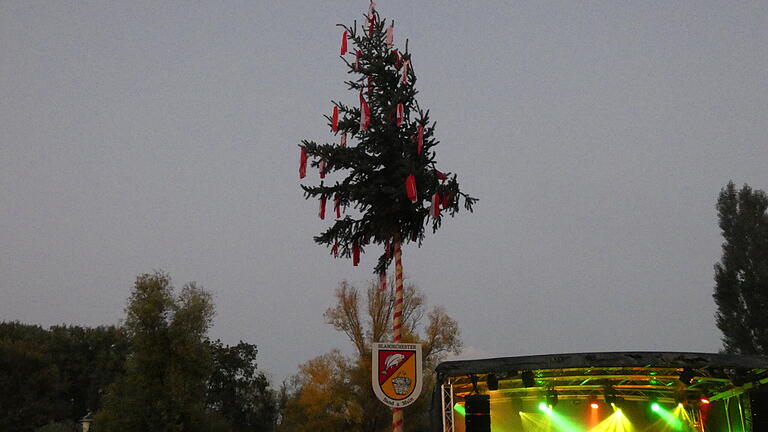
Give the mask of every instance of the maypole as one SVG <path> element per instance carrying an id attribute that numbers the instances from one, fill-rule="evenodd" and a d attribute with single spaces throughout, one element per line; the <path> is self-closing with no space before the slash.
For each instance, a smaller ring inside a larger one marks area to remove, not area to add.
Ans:
<path id="1" fill-rule="evenodd" d="M 400 243 L 399 239 L 395 239 L 394 246 L 395 272 L 395 305 L 393 315 L 393 342 L 397 343 L 401 342 L 401 321 L 403 310 L 403 278 L 402 257 Z M 393 408 L 393 417 L 392 424 L 393 432 L 402 432 L 404 423 L 402 408 Z"/>
<path id="2" fill-rule="evenodd" d="M 363 26 L 338 25 L 343 29 L 340 55 L 351 77 L 346 83 L 354 95 L 352 105 L 333 100 L 328 120 L 333 142 L 321 144 L 304 139 L 300 145 L 299 178 L 305 179 L 308 165 L 319 170 L 319 186 L 301 185 L 306 199 L 319 199 L 319 218 L 325 219 L 328 200 L 333 204 L 333 225 L 314 238 L 315 242 L 329 247 L 333 257 L 351 258 L 354 266 L 358 265 L 368 244 L 384 245 L 384 251 L 374 268 L 384 289 L 387 269 L 394 256 L 395 266 L 395 302 L 392 333 L 394 342 L 401 342 L 403 299 L 402 245 L 406 243 L 422 244 L 428 224 L 434 233 L 440 226 L 445 213 L 453 217 L 461 208 L 471 211 L 476 199 L 461 191 L 455 174 L 438 171 L 434 149 L 439 142 L 435 137 L 435 123 L 429 120 L 429 111 L 422 109 L 416 99 L 416 77 L 407 40 L 403 52 L 394 47 L 394 22 L 382 19 L 371 1 Z M 395 408 L 393 412 L 393 431 L 403 431 L 403 409 Z M 340 177 L 333 180 L 334 173 L 340 173 Z"/>

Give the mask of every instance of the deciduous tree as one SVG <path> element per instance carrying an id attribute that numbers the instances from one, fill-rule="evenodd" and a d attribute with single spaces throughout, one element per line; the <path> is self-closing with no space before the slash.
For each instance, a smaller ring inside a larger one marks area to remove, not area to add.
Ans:
<path id="1" fill-rule="evenodd" d="M 359 290 L 346 282 L 341 283 L 335 293 L 335 304 L 325 312 L 326 322 L 347 336 L 354 347 L 354 354 L 350 357 L 343 356 L 339 351 L 333 351 L 311 360 L 302 366 L 293 381 L 293 392 L 283 408 L 283 422 L 279 430 L 316 431 L 335 430 L 377 432 L 390 428 L 391 411 L 375 398 L 371 385 L 371 343 L 388 341 L 391 335 L 391 311 L 394 306 L 394 293 L 380 290 L 376 281 L 371 281 L 362 297 Z M 402 343 L 421 342 L 424 360 L 425 389 L 429 389 L 434 381 L 431 372 L 436 364 L 450 352 L 458 352 L 461 347 L 458 324 L 439 306 L 426 310 L 426 298 L 413 284 L 407 284 L 404 291 Z M 428 426 L 428 406 L 430 397 L 427 391 L 412 405 L 405 409 L 409 421 L 405 424 L 406 430 L 425 430 Z M 301 420 L 312 417 L 311 425 Z"/>
<path id="2" fill-rule="evenodd" d="M 169 275 L 161 273 L 139 275 L 129 299 L 124 327 L 131 342 L 131 350 L 126 363 L 125 374 L 110 387 L 104 407 L 97 415 L 97 426 L 101 432 L 143 431 L 190 432 L 206 430 L 208 425 L 205 407 L 206 382 L 211 372 L 212 364 L 210 353 L 206 344 L 208 331 L 214 312 L 210 294 L 192 283 L 185 285 L 177 297 L 174 292 Z"/>
<path id="3" fill-rule="evenodd" d="M 207 403 L 210 410 L 217 415 L 235 431 L 259 431 L 268 432 L 273 430 L 275 421 L 277 417 L 277 403 L 276 396 L 269 386 L 269 382 L 265 374 L 257 369 L 256 356 L 258 352 L 256 345 L 250 344 L 240 341 L 237 345 L 227 346 L 216 340 L 210 346 L 213 358 L 213 372 L 208 380 Z"/>

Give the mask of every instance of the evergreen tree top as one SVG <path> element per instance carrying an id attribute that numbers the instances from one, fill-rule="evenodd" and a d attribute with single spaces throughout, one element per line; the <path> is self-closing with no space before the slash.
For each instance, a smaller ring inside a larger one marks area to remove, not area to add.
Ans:
<path id="1" fill-rule="evenodd" d="M 429 111 L 422 108 L 416 100 L 416 76 L 407 42 L 402 53 L 393 44 L 394 22 L 382 18 L 372 5 L 362 26 L 338 24 L 343 31 L 341 55 L 351 77 L 346 83 L 360 105 L 352 106 L 339 101 L 332 101 L 332 115 L 325 115 L 338 142 L 321 144 L 310 140 L 303 140 L 300 145 L 302 156 L 300 175 L 303 179 L 307 158 L 311 158 L 310 166 L 320 169 L 321 183 L 317 186 L 301 185 L 306 199 L 317 197 L 320 201 L 320 217 L 325 218 L 326 201 L 333 205 L 332 216 L 338 216 L 332 226 L 314 238 L 315 242 L 330 247 L 333 254 L 353 258 L 355 266 L 359 255 L 368 244 L 385 245 L 385 249 L 395 242 L 422 244 L 426 228 L 430 223 L 434 232 L 440 227 L 444 214 L 454 215 L 463 207 L 470 211 L 477 200 L 461 191 L 455 174 L 441 172 L 437 167 L 435 149 L 439 142 L 435 135 L 435 122 L 430 120 Z M 390 250 L 384 250 L 375 267 L 375 272 L 383 274 L 391 260 Z M 339 180 L 332 181 L 324 180 L 326 174 L 338 173 Z"/>

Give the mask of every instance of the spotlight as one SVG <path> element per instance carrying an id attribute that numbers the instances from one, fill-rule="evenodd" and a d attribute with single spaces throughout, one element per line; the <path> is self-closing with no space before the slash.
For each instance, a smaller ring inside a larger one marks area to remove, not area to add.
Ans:
<path id="1" fill-rule="evenodd" d="M 655 412 L 657 412 L 661 409 L 659 404 L 656 402 L 655 402 L 651 404 L 651 410 Z"/>
<path id="2" fill-rule="evenodd" d="M 680 373 L 679 377 L 679 381 L 686 385 L 687 386 L 691 384 L 695 376 L 695 372 L 687 368 L 684 368 L 682 372 Z"/>
<path id="3" fill-rule="evenodd" d="M 587 401 L 590 408 L 595 409 L 599 408 L 599 405 L 597 396 L 595 393 L 591 393 L 588 397 Z"/>
<path id="4" fill-rule="evenodd" d="M 534 375 L 532 371 L 528 370 L 522 372 L 521 377 L 524 387 L 534 387 L 536 383 L 535 382 Z"/>
<path id="5" fill-rule="evenodd" d="M 547 391 L 546 396 L 546 401 L 548 406 L 553 407 L 557 405 L 558 401 L 558 394 L 556 390 L 555 389 L 551 389 Z"/>
<path id="6" fill-rule="evenodd" d="M 486 383 L 489 391 L 498 390 L 499 386 L 499 384 L 498 377 L 494 374 L 488 374 L 487 377 Z"/>

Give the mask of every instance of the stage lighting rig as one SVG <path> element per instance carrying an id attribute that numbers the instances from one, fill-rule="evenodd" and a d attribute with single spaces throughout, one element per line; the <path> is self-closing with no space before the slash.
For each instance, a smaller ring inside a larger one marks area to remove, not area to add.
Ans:
<path id="1" fill-rule="evenodd" d="M 598 399 L 596 394 L 591 394 L 588 398 L 588 404 L 591 409 L 597 409 L 599 408 L 599 404 Z"/>
<path id="2" fill-rule="evenodd" d="M 534 387 L 536 384 L 533 372 L 529 370 L 526 370 L 522 372 L 521 376 L 522 382 L 524 387 Z"/>
<path id="3" fill-rule="evenodd" d="M 680 373 L 679 377 L 679 381 L 686 385 L 687 386 L 691 385 L 693 380 L 695 376 L 695 372 L 687 368 L 684 368 L 682 372 Z"/>
<path id="4" fill-rule="evenodd" d="M 549 407 L 553 408 L 557 405 L 558 401 L 558 395 L 557 391 L 553 388 L 548 390 L 547 391 L 545 397 L 546 398 L 546 402 Z"/>
<path id="5" fill-rule="evenodd" d="M 495 374 L 491 373 L 487 375 L 486 382 L 488 390 L 491 391 L 498 390 L 499 386 L 499 382 L 498 378 Z"/>

